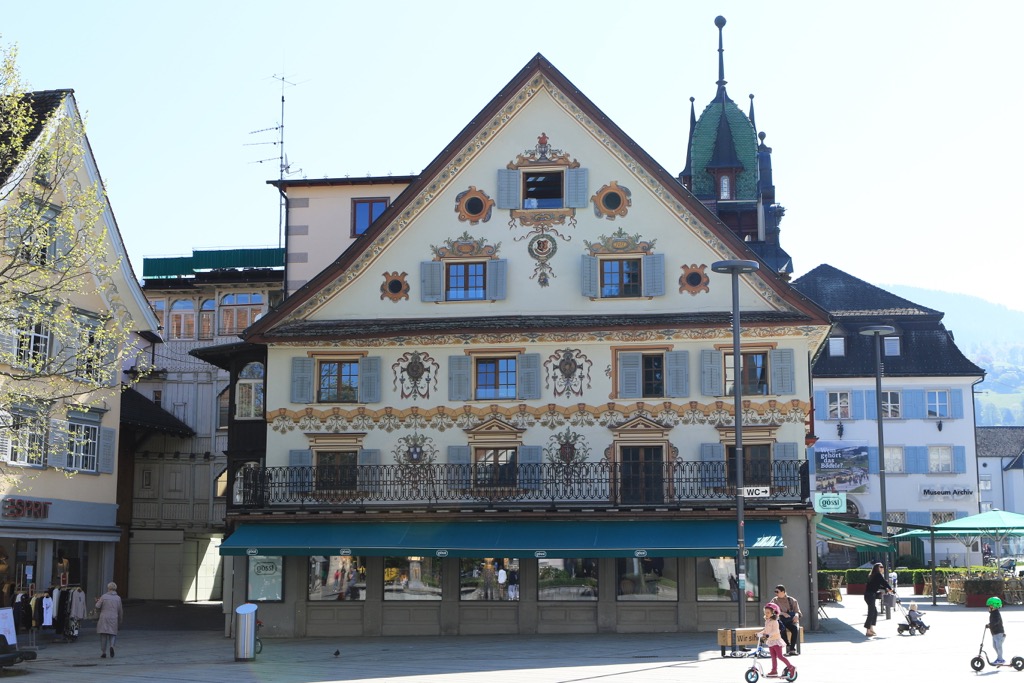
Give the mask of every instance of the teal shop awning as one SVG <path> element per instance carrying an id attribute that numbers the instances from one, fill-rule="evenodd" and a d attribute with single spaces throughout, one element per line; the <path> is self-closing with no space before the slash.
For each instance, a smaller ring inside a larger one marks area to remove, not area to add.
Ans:
<path id="1" fill-rule="evenodd" d="M 854 548 L 859 551 L 867 551 L 877 549 L 888 549 L 889 552 L 893 552 L 892 546 L 879 536 L 856 528 L 839 521 L 827 518 L 822 518 L 817 522 L 816 529 L 819 539 Z"/>
<path id="2" fill-rule="evenodd" d="M 736 552 L 736 522 L 724 520 L 617 521 L 519 521 L 252 523 L 241 524 L 220 546 L 220 554 L 230 556 L 261 555 L 279 556 L 290 555 L 304 556 L 323 555 L 477 557 L 537 557 L 564 558 L 587 557 L 706 557 L 733 556 Z M 779 522 L 774 520 L 745 520 L 745 543 L 750 556 L 781 556 L 785 548 Z"/>

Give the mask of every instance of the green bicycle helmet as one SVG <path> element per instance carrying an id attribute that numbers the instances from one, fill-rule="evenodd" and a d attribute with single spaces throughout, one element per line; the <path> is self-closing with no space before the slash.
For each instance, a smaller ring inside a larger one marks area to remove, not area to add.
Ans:
<path id="1" fill-rule="evenodd" d="M 1003 605 L 1002 600 L 998 597 L 993 596 L 986 601 L 986 605 L 991 608 L 997 609 L 1001 609 L 1002 605 Z"/>

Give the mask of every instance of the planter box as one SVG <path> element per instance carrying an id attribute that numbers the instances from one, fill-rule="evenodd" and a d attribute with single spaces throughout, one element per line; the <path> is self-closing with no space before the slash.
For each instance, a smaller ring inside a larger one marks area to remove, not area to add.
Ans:
<path id="1" fill-rule="evenodd" d="M 965 597 L 965 606 L 969 608 L 974 607 L 986 607 L 986 601 L 992 596 L 988 594 L 967 594 Z"/>
<path id="2" fill-rule="evenodd" d="M 848 584 L 846 587 L 846 591 L 847 595 L 863 595 L 865 592 L 866 584 Z"/>
<path id="3" fill-rule="evenodd" d="M 914 584 L 913 589 L 913 595 L 924 595 L 925 591 L 925 584 Z"/>

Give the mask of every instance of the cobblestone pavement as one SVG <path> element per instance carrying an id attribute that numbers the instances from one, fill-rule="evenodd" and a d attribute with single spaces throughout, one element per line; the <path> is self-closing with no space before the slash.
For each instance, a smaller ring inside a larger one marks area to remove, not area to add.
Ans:
<path id="1" fill-rule="evenodd" d="M 617 634 L 459 637 L 266 639 L 262 654 L 247 662 L 234 661 L 234 640 L 224 637 L 222 628 L 209 629 L 223 619 L 214 609 L 202 619 L 175 617 L 207 628 L 156 628 L 174 620 L 145 618 L 155 610 L 129 607 L 114 658 L 100 659 L 98 636 L 88 627 L 75 643 L 39 642 L 38 660 L 3 670 L 4 680 L 87 683 L 115 681 L 213 683 L 328 683 L 339 681 L 422 683 L 443 681 L 454 683 L 660 683 L 664 682 L 709 683 L 742 681 L 751 659 L 721 658 L 715 634 Z M 861 626 L 867 610 L 861 596 L 848 596 L 842 603 L 824 606 L 828 618 L 821 621 L 819 631 L 806 633 L 803 654 L 793 659 L 801 681 L 858 682 L 870 678 L 885 681 L 954 681 L 996 675 L 1024 682 L 1024 672 L 987 666 L 977 675 L 969 668 L 987 624 L 987 610 L 946 604 L 942 599 L 934 608 L 928 598 L 918 599 L 930 629 L 925 635 L 898 635 L 897 626 L 903 616 L 895 610 L 891 620 L 879 619 L 876 638 L 867 639 Z M 1024 606 L 1010 606 L 1002 610 L 1007 631 L 1005 658 L 1024 654 Z M 986 634 L 985 646 L 991 658 L 996 658 Z M 901 589 L 904 606 L 914 598 Z"/>

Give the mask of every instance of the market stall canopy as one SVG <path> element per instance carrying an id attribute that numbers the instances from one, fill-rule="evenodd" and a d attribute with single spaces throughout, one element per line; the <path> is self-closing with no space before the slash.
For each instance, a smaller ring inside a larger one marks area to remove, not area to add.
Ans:
<path id="1" fill-rule="evenodd" d="M 894 552 L 893 546 L 879 536 L 859 529 L 834 519 L 823 517 L 816 522 L 816 530 L 819 539 L 840 545 L 851 547 L 859 551 L 869 551 L 883 548 L 886 552 Z"/>
<path id="2" fill-rule="evenodd" d="M 1002 510 L 992 510 L 986 512 L 945 522 L 932 527 L 936 538 L 953 538 L 968 546 L 981 538 L 991 538 L 998 543 L 1010 537 L 1024 536 L 1024 515 Z M 921 529 L 917 529 L 898 534 L 898 538 L 913 537 L 927 537 L 932 531 Z"/>

